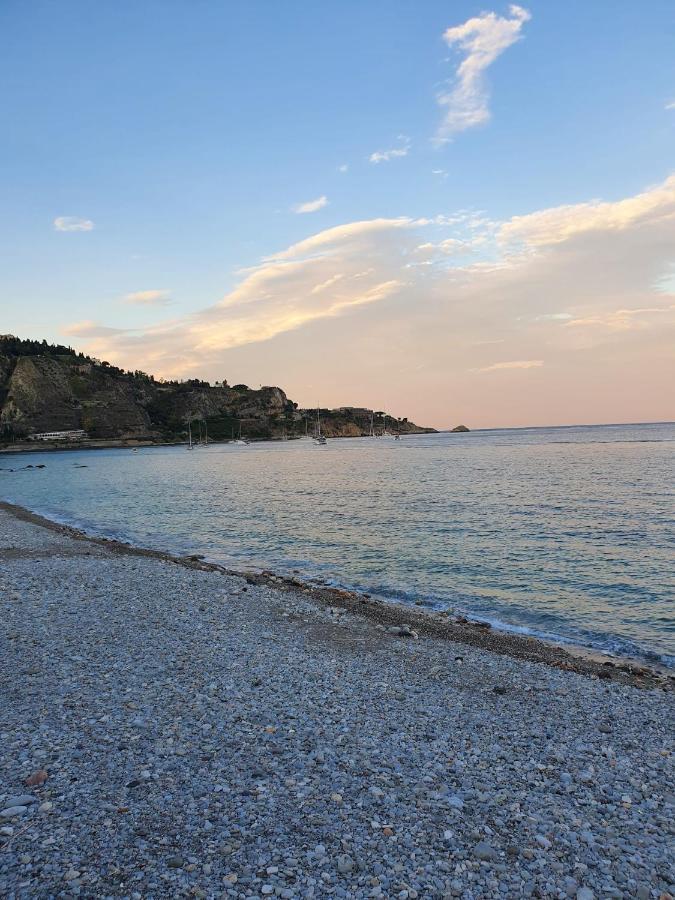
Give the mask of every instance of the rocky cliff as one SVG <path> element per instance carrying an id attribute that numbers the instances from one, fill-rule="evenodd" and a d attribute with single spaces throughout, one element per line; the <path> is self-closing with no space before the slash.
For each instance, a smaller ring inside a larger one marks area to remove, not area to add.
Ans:
<path id="1" fill-rule="evenodd" d="M 67 347 L 3 336 L 0 340 L 0 443 L 27 440 L 33 433 L 82 429 L 93 439 L 170 441 L 185 438 L 189 421 L 196 436 L 203 428 L 212 440 L 226 440 L 240 433 L 255 439 L 300 436 L 313 429 L 315 410 L 301 410 L 279 387 L 264 387 L 256 391 L 244 385 L 211 384 L 198 380 L 164 382 L 140 371 L 126 372 L 107 363 L 92 359 Z M 363 409 L 321 410 L 322 429 L 327 436 L 355 436 L 369 433 L 372 411 Z M 418 427 L 406 419 L 397 420 L 378 412 L 374 416 L 376 430 L 387 429 L 404 433 L 434 431 Z"/>

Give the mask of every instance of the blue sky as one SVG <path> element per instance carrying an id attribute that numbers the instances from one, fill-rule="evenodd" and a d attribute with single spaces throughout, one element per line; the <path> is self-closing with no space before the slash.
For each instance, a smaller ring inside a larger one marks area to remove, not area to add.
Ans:
<path id="1" fill-rule="evenodd" d="M 363 301 L 355 295 L 336 312 L 297 316 L 288 310 L 288 260 L 282 281 L 266 282 L 261 296 L 247 291 L 245 335 L 235 341 L 177 344 L 171 326 L 184 333 L 242 284 L 243 270 L 338 225 L 406 217 L 416 224 L 470 214 L 492 222 L 473 249 L 473 265 L 502 258 L 497 229 L 519 216 L 601 200 L 615 204 L 665 182 L 675 164 L 675 7 L 672 2 L 530 2 L 516 14 L 507 4 L 478 5 L 470 2 L 119 2 L 5 2 L 0 7 L 0 77 L 3 113 L 0 239 L 3 331 L 69 341 L 154 372 L 279 382 L 301 401 L 311 402 L 319 389 L 327 402 L 376 402 L 374 394 L 443 425 L 481 405 L 480 423 L 497 424 L 499 405 L 487 406 L 480 365 L 459 370 L 443 366 L 442 347 L 432 370 L 409 392 L 410 370 L 398 376 L 372 365 L 372 354 L 385 333 L 393 351 L 428 367 L 427 348 L 441 329 L 468 337 L 462 294 L 442 313 L 424 298 L 457 290 L 449 284 L 411 282 L 377 245 L 378 284 L 398 284 Z M 516 29 L 480 76 L 484 120 L 435 143 L 445 111 L 437 97 L 445 91 L 455 103 L 459 67 L 469 51 L 443 34 L 492 11 L 494 26 Z M 543 349 L 553 341 L 560 369 L 565 354 L 556 337 L 517 335 L 494 334 L 494 307 L 484 309 L 486 341 L 506 343 L 499 363 L 541 361 L 517 374 L 543 378 L 550 364 Z M 515 425 L 546 419 L 545 386 L 508 383 Z M 655 268 L 665 280 L 674 261 L 669 232 L 653 236 L 664 252 L 647 266 L 650 281 L 636 289 L 652 293 Z M 419 391 L 455 391 L 470 399 L 453 412 L 416 402 Z M 421 246 L 467 237 L 454 226 L 422 224 Z M 646 353 L 643 333 L 628 349 L 615 334 L 611 367 Z M 579 310 L 590 286 L 570 281 L 577 305 L 567 315 L 576 322 L 608 310 Z M 668 417 L 666 405 L 640 408 L 637 397 L 626 418 Z M 600 420 L 609 396 L 602 393 L 583 415 Z M 358 345 L 352 382 L 343 370 L 345 351 Z M 265 324 L 275 303 L 286 312 L 272 329 Z M 325 383 L 313 373 L 314 352 L 326 367 Z M 312 213 L 293 210 L 322 197 L 326 204 Z M 524 390 L 534 389 L 531 408 L 515 403 Z M 397 248 L 397 259 L 411 260 L 412 244 Z M 402 336 L 408 323 L 417 336 L 412 344 Z M 401 151 L 376 163 L 371 154 Z M 316 284 L 291 285 L 310 294 Z M 567 359 L 581 351 L 568 345 Z"/>

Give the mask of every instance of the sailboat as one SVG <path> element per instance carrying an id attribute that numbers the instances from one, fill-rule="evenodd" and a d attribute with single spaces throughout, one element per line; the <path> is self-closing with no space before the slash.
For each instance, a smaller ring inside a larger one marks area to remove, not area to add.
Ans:
<path id="1" fill-rule="evenodd" d="M 323 446 L 327 444 L 327 440 L 321 433 L 321 427 L 320 418 L 319 407 L 317 407 L 316 429 L 313 440 L 315 444 Z"/>
<path id="2" fill-rule="evenodd" d="M 370 424 L 370 430 L 368 436 L 371 438 L 377 437 L 376 436 L 374 428 L 374 413 L 375 412 L 371 411 Z"/>
<path id="3" fill-rule="evenodd" d="M 234 440 L 234 444 L 248 446 L 250 442 L 248 439 L 242 437 L 241 426 L 241 420 L 239 420 L 239 430 L 237 439 Z"/>
<path id="4" fill-rule="evenodd" d="M 192 437 L 191 424 L 191 420 L 189 420 L 188 423 L 188 432 L 189 438 L 188 445 L 186 449 L 191 450 L 195 449 L 194 448 Z"/>
<path id="5" fill-rule="evenodd" d="M 387 416 L 385 412 L 383 415 L 383 428 L 382 437 L 394 437 L 393 433 L 387 429 Z"/>

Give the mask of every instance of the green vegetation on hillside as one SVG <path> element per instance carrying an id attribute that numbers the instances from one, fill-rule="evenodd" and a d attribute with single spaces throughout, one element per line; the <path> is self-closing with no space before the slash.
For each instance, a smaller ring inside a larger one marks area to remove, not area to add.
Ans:
<path id="1" fill-rule="evenodd" d="M 0 335 L 0 443 L 28 440 L 33 433 L 82 429 L 93 439 L 173 441 L 187 439 L 189 421 L 193 424 L 193 437 L 198 437 L 200 427 L 213 440 L 228 440 L 240 433 L 251 439 L 298 437 L 313 431 L 316 410 L 301 410 L 280 388 L 268 386 L 255 391 L 244 384 L 229 385 L 224 381 L 213 384 L 200 380 L 158 380 L 142 371 L 125 371 L 107 362 L 94 359 L 70 347 Z M 321 410 L 322 430 L 328 436 L 353 436 L 369 433 L 371 412 L 365 409 L 344 408 L 337 410 Z M 389 427 L 403 432 L 424 431 L 408 421 L 389 418 Z M 376 427 L 383 429 L 383 414 L 376 413 Z"/>

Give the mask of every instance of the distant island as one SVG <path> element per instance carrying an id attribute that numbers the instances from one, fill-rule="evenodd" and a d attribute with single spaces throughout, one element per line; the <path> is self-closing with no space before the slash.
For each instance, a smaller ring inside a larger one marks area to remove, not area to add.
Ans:
<path id="1" fill-rule="evenodd" d="M 0 444 L 10 446 L 40 440 L 42 444 L 97 443 L 172 443 L 187 440 L 189 422 L 194 435 L 207 434 L 210 441 L 225 441 L 242 434 L 250 440 L 291 439 L 312 432 L 317 410 L 300 408 L 280 387 L 266 386 L 256 390 L 244 384 L 229 385 L 226 381 L 211 383 L 197 379 L 166 381 L 140 371 L 129 372 L 61 345 L 0 335 Z M 320 410 L 322 432 L 328 437 L 355 437 L 370 434 L 371 423 L 376 434 L 388 431 L 402 434 L 435 433 L 436 429 L 418 426 L 407 418 L 397 418 L 381 410 L 346 406 Z"/>

